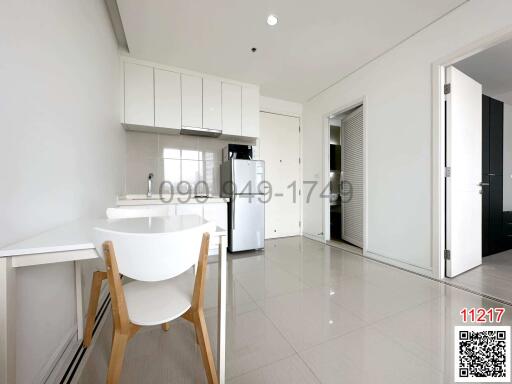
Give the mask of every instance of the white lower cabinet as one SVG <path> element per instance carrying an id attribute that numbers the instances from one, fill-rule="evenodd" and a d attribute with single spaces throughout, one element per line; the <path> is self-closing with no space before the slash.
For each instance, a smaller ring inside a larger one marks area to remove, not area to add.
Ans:
<path id="1" fill-rule="evenodd" d="M 227 203 L 212 203 L 210 204 L 204 204 L 204 217 L 206 220 L 215 222 L 218 226 L 224 229 L 227 229 Z"/>
<path id="2" fill-rule="evenodd" d="M 176 204 L 176 215 L 196 214 L 202 216 L 206 220 L 213 222 L 220 228 L 227 229 L 227 203 L 208 203 L 200 204 L 192 203 L 188 204 L 184 204 Z M 212 236 L 210 239 L 209 249 L 211 254 L 218 252 L 218 238 Z"/>

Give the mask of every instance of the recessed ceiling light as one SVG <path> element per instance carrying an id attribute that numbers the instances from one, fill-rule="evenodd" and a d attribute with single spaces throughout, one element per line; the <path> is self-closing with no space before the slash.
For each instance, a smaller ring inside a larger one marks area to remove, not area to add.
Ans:
<path id="1" fill-rule="evenodd" d="M 278 19 L 276 15 L 270 14 L 267 19 L 267 24 L 270 26 L 274 26 L 278 23 Z"/>

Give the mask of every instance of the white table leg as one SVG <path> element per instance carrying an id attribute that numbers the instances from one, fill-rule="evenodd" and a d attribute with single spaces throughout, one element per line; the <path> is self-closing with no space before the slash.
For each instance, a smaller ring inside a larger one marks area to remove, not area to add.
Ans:
<path id="1" fill-rule="evenodd" d="M 226 332 L 226 312 L 227 268 L 227 246 L 226 235 L 220 236 L 219 247 L 219 272 L 218 295 L 218 367 L 217 367 L 219 378 L 219 384 L 225 384 L 225 354 Z"/>
<path id="2" fill-rule="evenodd" d="M 78 341 L 83 340 L 84 327 L 83 320 L 83 306 L 82 295 L 81 270 L 80 261 L 74 261 L 75 271 L 75 282 L 76 304 L 77 326 L 77 337 Z"/>
<path id="3" fill-rule="evenodd" d="M 12 265 L 12 259 L 9 257 L 0 258 L 0 383 L 15 384 L 16 380 L 16 322 L 15 318 L 16 312 L 16 277 L 15 270 Z"/>

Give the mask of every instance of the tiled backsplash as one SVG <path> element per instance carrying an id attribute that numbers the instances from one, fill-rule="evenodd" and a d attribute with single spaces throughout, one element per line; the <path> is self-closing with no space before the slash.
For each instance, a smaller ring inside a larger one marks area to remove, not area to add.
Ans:
<path id="1" fill-rule="evenodd" d="M 188 189 L 192 187 L 192 193 L 209 193 L 215 195 L 220 194 L 220 165 L 222 161 L 222 149 L 229 143 L 235 143 L 256 145 L 255 141 L 251 142 L 185 135 L 164 135 L 152 133 L 130 132 L 126 134 L 127 146 L 125 189 L 125 194 L 145 194 L 147 190 L 147 179 L 149 172 L 154 174 L 153 193 L 158 193 L 160 185 L 164 180 L 163 192 L 168 193 L 171 184 L 175 193 L 188 193 Z M 255 148 L 255 155 L 257 158 L 257 148 Z"/>

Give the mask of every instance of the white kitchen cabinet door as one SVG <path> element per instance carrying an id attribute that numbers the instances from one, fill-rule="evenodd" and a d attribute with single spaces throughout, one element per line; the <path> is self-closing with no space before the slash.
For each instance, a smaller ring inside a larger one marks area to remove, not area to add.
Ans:
<path id="1" fill-rule="evenodd" d="M 176 207 L 176 215 L 187 215 L 194 214 L 203 217 L 203 204 L 191 203 L 185 203 L 183 204 L 177 204 Z"/>
<path id="2" fill-rule="evenodd" d="M 154 126 L 155 121 L 154 116 L 154 73 L 152 67 L 132 63 L 124 62 L 124 123 L 128 124 L 150 126 Z"/>
<path id="3" fill-rule="evenodd" d="M 221 81 L 216 79 L 207 78 L 203 78 L 203 128 L 219 130 L 222 130 L 221 99 L 222 101 L 221 90 Z"/>
<path id="4" fill-rule="evenodd" d="M 181 89 L 182 103 L 182 127 L 202 128 L 203 91 L 202 78 L 197 76 L 181 74 L 181 83 L 182 91 Z"/>
<path id="5" fill-rule="evenodd" d="M 228 83 L 222 83 L 222 128 L 223 134 L 239 136 L 242 134 L 242 117 L 241 119 L 242 112 L 241 108 L 242 94 L 242 86 Z"/>
<path id="6" fill-rule="evenodd" d="M 181 96 L 180 73 L 157 69 L 154 69 L 154 85 L 155 89 L 154 93 L 155 101 L 155 126 L 157 127 L 181 129 Z"/>
<path id="7" fill-rule="evenodd" d="M 243 86 L 242 89 L 242 136 L 251 137 L 255 138 L 259 137 L 259 89 L 256 87 Z"/>
<path id="8" fill-rule="evenodd" d="M 204 218 L 209 221 L 215 222 L 217 226 L 227 230 L 227 203 L 209 203 L 204 205 Z"/>

